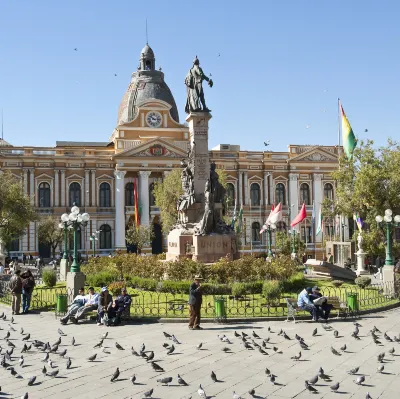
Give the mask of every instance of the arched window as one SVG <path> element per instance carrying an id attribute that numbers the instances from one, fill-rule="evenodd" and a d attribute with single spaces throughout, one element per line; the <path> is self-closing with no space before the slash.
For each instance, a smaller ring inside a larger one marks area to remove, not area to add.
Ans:
<path id="1" fill-rule="evenodd" d="M 235 189 L 233 184 L 232 183 L 228 183 L 227 185 L 226 194 L 226 200 L 228 204 L 228 206 L 234 206 L 235 204 Z"/>
<path id="2" fill-rule="evenodd" d="M 260 223 L 258 222 L 253 222 L 252 225 L 252 241 L 255 242 L 259 242 L 260 240 Z"/>
<path id="3" fill-rule="evenodd" d="M 100 207 L 111 207 L 111 191 L 110 184 L 105 182 L 104 182 L 100 184 L 99 190 L 100 202 L 99 200 Z"/>
<path id="4" fill-rule="evenodd" d="M 105 224 L 100 227 L 100 231 L 99 240 L 100 249 L 110 249 L 112 248 L 111 237 L 111 228 L 109 225 Z"/>
<path id="5" fill-rule="evenodd" d="M 284 205 L 286 204 L 285 197 L 285 188 L 284 184 L 280 183 L 279 182 L 276 186 L 275 199 L 275 203 L 282 203 L 282 205 Z"/>
<path id="6" fill-rule="evenodd" d="M 39 184 L 38 191 L 38 206 L 41 208 L 46 208 L 51 206 L 50 197 L 50 187 L 49 183 L 45 182 L 43 182 Z"/>
<path id="7" fill-rule="evenodd" d="M 261 201 L 260 194 L 260 186 L 256 183 L 252 183 L 250 187 L 250 193 L 251 205 L 254 206 L 260 206 L 260 199 Z"/>
<path id="8" fill-rule="evenodd" d="M 155 206 L 155 202 L 154 189 L 155 186 L 154 183 L 151 183 L 149 187 L 149 205 L 151 206 Z"/>
<path id="9" fill-rule="evenodd" d="M 326 183 L 324 186 L 324 197 L 328 199 L 333 200 L 334 198 L 334 194 L 333 187 L 331 183 Z"/>
<path id="10" fill-rule="evenodd" d="M 127 183 L 125 187 L 125 206 L 134 206 L 134 185 L 131 181 L 130 183 Z"/>
<path id="11" fill-rule="evenodd" d="M 71 208 L 75 202 L 76 206 L 80 206 L 81 204 L 81 187 L 79 183 L 75 182 L 74 182 L 70 184 L 69 189 L 70 206 Z"/>
<path id="12" fill-rule="evenodd" d="M 306 205 L 310 205 L 310 194 L 309 185 L 306 183 L 302 183 L 300 186 L 300 203 L 305 203 Z"/>

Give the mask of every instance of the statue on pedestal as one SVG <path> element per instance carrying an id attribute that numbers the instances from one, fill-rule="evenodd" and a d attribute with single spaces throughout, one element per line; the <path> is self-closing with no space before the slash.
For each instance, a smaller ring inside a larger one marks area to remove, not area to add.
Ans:
<path id="1" fill-rule="evenodd" d="M 212 196 L 211 189 L 210 180 L 208 179 L 205 186 L 204 197 L 205 204 L 203 216 L 201 220 L 196 227 L 196 235 L 206 235 L 211 233 L 215 231 L 216 225 L 216 220 L 215 215 L 213 195 Z"/>
<path id="2" fill-rule="evenodd" d="M 214 86 L 213 85 L 213 81 L 205 75 L 200 65 L 199 58 L 198 60 L 197 55 L 193 62 L 193 67 L 189 71 L 185 79 L 185 84 L 187 87 L 187 99 L 185 109 L 185 113 L 198 112 L 210 112 L 206 105 L 204 95 L 202 84 L 203 80 L 207 81 L 210 87 Z"/>
<path id="3" fill-rule="evenodd" d="M 181 178 L 183 193 L 178 201 L 178 211 L 184 211 L 190 207 L 191 205 L 195 203 L 194 178 L 194 153 L 192 146 L 188 153 L 188 160 L 183 159 L 181 162 L 182 171 L 181 174 Z M 195 144 L 193 142 L 193 147 Z"/>
<path id="4" fill-rule="evenodd" d="M 358 252 L 361 252 L 359 253 L 363 252 L 362 244 L 363 242 L 362 234 L 360 233 L 357 238 L 358 248 Z"/>

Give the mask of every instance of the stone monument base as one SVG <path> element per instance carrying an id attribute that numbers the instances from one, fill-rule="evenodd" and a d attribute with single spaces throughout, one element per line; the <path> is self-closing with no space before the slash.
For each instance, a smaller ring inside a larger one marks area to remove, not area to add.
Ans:
<path id="1" fill-rule="evenodd" d="M 176 260 L 184 258 L 192 258 L 193 235 L 189 234 L 184 234 L 186 233 L 179 229 L 173 229 L 168 235 L 168 251 L 166 254 L 166 260 L 168 261 L 172 260 Z"/>
<path id="2" fill-rule="evenodd" d="M 357 276 L 365 275 L 369 275 L 370 274 L 368 270 L 366 270 L 365 265 L 365 257 L 366 253 L 365 253 L 361 250 L 355 253 L 355 254 L 357 258 L 357 268 L 356 272 Z"/>
<path id="3" fill-rule="evenodd" d="M 212 263 L 217 261 L 223 257 L 227 257 L 231 260 L 235 259 L 237 254 L 236 245 L 236 238 L 234 234 L 230 235 L 220 235 L 215 234 L 207 236 L 193 236 L 193 242 L 194 250 L 193 259 L 204 263 Z"/>
<path id="4" fill-rule="evenodd" d="M 67 277 L 67 275 L 70 271 L 70 267 L 68 259 L 61 259 L 60 262 L 60 281 L 66 281 Z"/>
<path id="5" fill-rule="evenodd" d="M 84 287 L 86 278 L 85 274 L 81 272 L 68 272 L 67 275 L 67 285 L 66 283 L 67 290 L 67 294 L 69 298 L 69 303 L 72 302 L 73 298 L 77 295 L 78 295 L 79 288 Z"/>
<path id="6" fill-rule="evenodd" d="M 384 265 L 382 269 L 383 283 L 384 293 L 385 295 L 394 296 L 395 294 L 395 279 L 394 266 L 392 265 Z"/>

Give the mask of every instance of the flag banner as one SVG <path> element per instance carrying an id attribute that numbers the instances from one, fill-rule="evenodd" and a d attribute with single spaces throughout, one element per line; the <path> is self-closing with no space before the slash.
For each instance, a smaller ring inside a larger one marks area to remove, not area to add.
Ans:
<path id="1" fill-rule="evenodd" d="M 300 223 L 301 222 L 306 218 L 306 206 L 304 202 L 302 206 L 302 207 L 299 213 L 293 220 L 291 224 L 291 227 L 293 227 Z"/>
<path id="2" fill-rule="evenodd" d="M 359 232 L 362 232 L 363 225 L 364 223 L 359 213 L 360 212 L 354 212 L 353 215 L 353 220 L 356 222 Z"/>
<path id="3" fill-rule="evenodd" d="M 276 207 L 272 205 L 270 214 L 269 215 L 266 221 L 262 227 L 260 231 L 260 235 L 261 234 L 269 228 L 267 227 L 272 224 L 276 224 L 277 222 L 282 220 L 282 205 L 280 202 Z"/>
<path id="4" fill-rule="evenodd" d="M 342 124 L 342 138 L 344 151 L 346 155 L 347 159 L 352 159 L 353 153 L 355 148 L 357 144 L 357 140 L 354 134 L 348 119 L 341 104 L 340 105 Z"/>
<path id="5" fill-rule="evenodd" d="M 316 231 L 316 235 L 319 235 L 322 231 L 323 233 L 323 221 L 322 214 L 322 210 L 320 207 L 318 218 L 318 223 Z"/>

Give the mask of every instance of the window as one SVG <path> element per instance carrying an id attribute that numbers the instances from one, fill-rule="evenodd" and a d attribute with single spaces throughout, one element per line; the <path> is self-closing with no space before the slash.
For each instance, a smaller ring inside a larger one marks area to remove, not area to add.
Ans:
<path id="1" fill-rule="evenodd" d="M 235 204 L 235 189 L 233 184 L 232 183 L 228 183 L 227 185 L 226 194 L 226 200 L 228 204 L 228 206 L 234 206 Z"/>
<path id="2" fill-rule="evenodd" d="M 254 206 L 260 206 L 260 186 L 256 183 L 252 183 L 250 187 L 250 193 L 251 205 Z"/>
<path id="3" fill-rule="evenodd" d="M 310 205 L 310 192 L 308 184 L 304 183 L 303 182 L 300 186 L 300 201 L 301 203 L 305 203 L 306 205 Z"/>
<path id="4" fill-rule="evenodd" d="M 38 206 L 41 208 L 46 208 L 51 206 L 50 199 L 50 187 L 49 183 L 43 182 L 39 184 L 38 193 Z"/>
<path id="5" fill-rule="evenodd" d="M 301 226 L 301 238 L 303 242 L 307 243 L 311 243 L 312 241 L 312 236 L 311 231 L 312 233 L 311 226 Z M 309 221 L 307 221 L 307 224 L 309 224 Z"/>
<path id="6" fill-rule="evenodd" d="M 149 205 L 151 206 L 155 206 L 155 200 L 154 191 L 153 193 L 154 189 L 154 183 L 151 183 L 149 187 Z"/>
<path id="7" fill-rule="evenodd" d="M 276 228 L 278 232 L 286 232 L 287 226 L 286 228 L 286 223 L 282 221 L 280 221 L 276 224 Z"/>
<path id="8" fill-rule="evenodd" d="M 334 195 L 333 188 L 332 184 L 328 183 L 327 182 L 324 186 L 324 197 L 328 199 L 332 200 L 334 199 Z"/>
<path id="9" fill-rule="evenodd" d="M 134 185 L 131 181 L 131 183 L 127 183 L 125 187 L 125 206 L 134 206 Z"/>
<path id="10" fill-rule="evenodd" d="M 11 241 L 9 245 L 10 245 L 10 247 L 9 251 L 19 251 L 19 243 L 20 243 L 19 239 L 15 239 Z"/>
<path id="11" fill-rule="evenodd" d="M 70 202 L 70 206 L 71 208 L 74 204 L 75 202 L 76 206 L 81 206 L 81 187 L 79 183 L 75 182 L 72 182 L 69 187 Z"/>
<path id="12" fill-rule="evenodd" d="M 253 222 L 252 225 L 252 241 L 259 242 L 260 240 L 260 223 L 258 222 Z"/>
<path id="13" fill-rule="evenodd" d="M 112 248 L 111 237 L 111 228 L 109 225 L 105 224 L 100 227 L 101 232 L 100 230 L 99 241 L 101 242 L 99 243 L 100 247 L 100 249 L 110 249 Z"/>
<path id="14" fill-rule="evenodd" d="M 279 182 L 276 186 L 275 199 L 275 203 L 282 203 L 282 205 L 284 205 L 286 204 L 285 197 L 285 188 L 284 184 L 280 183 Z"/>
<path id="15" fill-rule="evenodd" d="M 100 207 L 111 207 L 111 193 L 110 184 L 105 182 L 104 182 L 100 184 L 99 191 L 100 199 L 99 204 L 100 202 Z"/>

